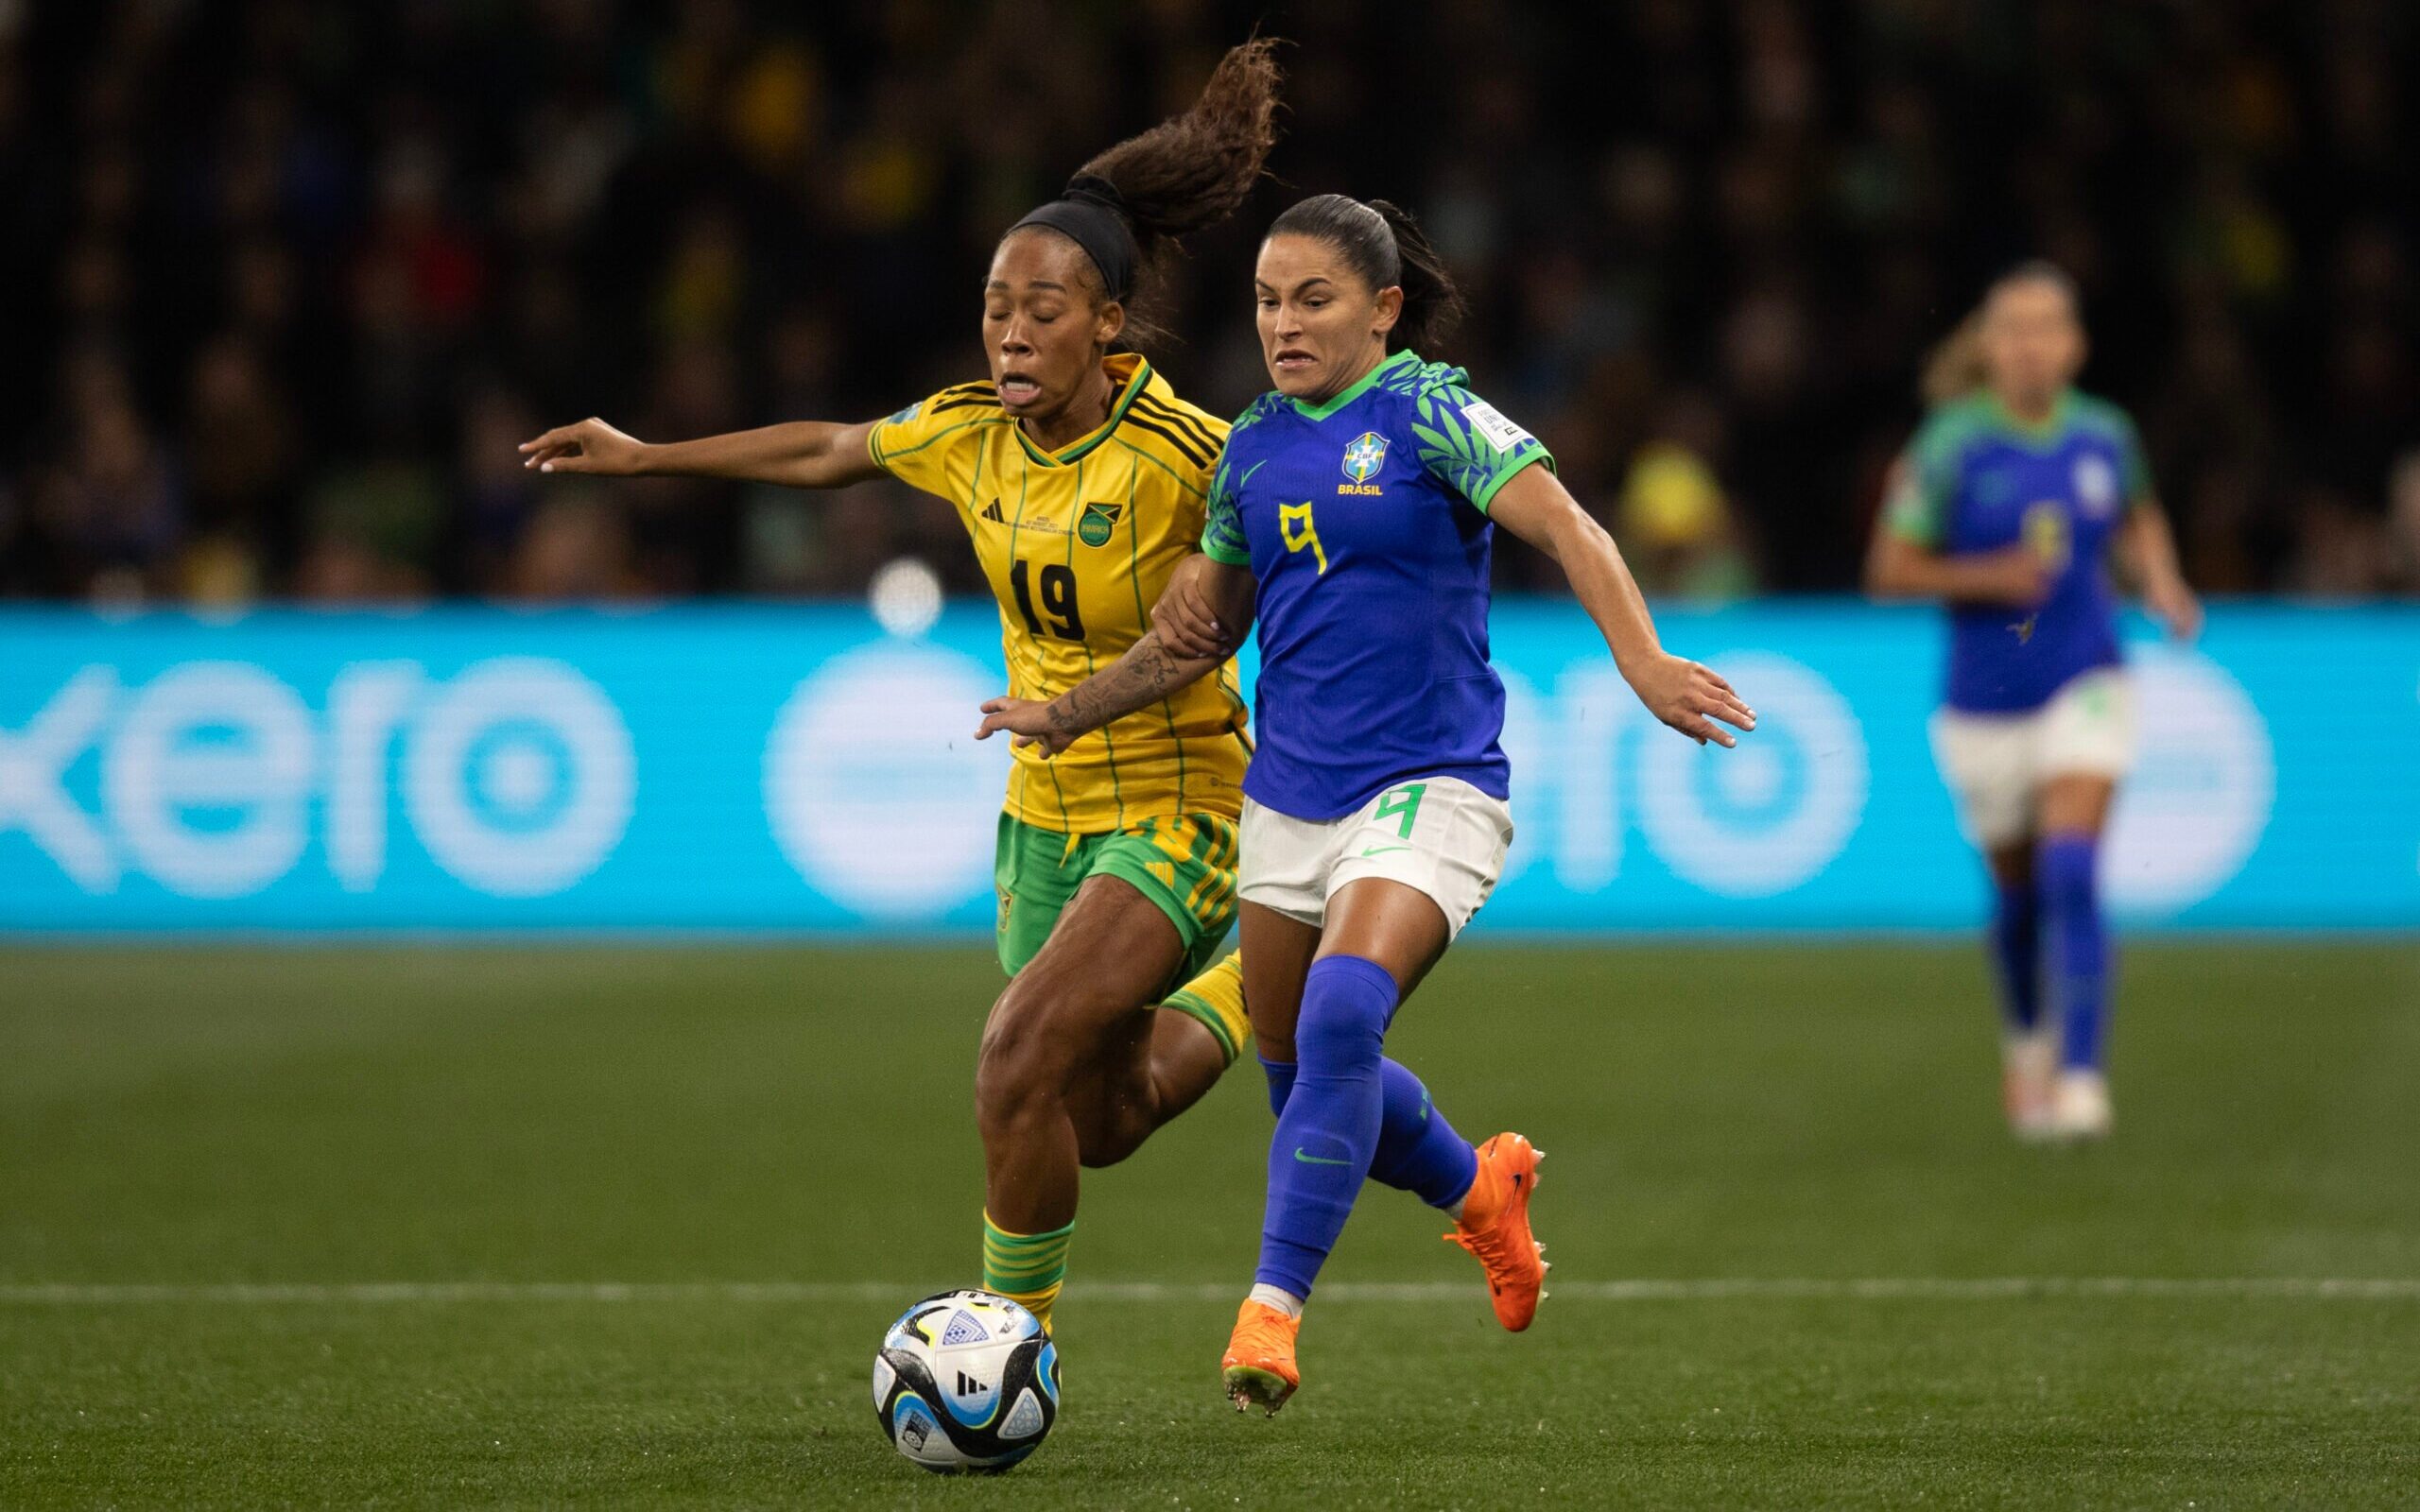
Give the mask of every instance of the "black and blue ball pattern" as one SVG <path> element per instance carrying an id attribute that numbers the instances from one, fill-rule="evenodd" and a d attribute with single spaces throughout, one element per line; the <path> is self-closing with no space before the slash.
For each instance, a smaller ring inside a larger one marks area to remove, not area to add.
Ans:
<path id="1" fill-rule="evenodd" d="M 873 1367 L 873 1393 L 880 1426 L 901 1455 L 936 1473 L 996 1473 L 1011 1468 L 1038 1449 L 1055 1423 L 1061 1388 L 1057 1348 L 1029 1312 L 1008 1298 L 973 1289 L 927 1297 L 906 1311 L 887 1333 Z"/>

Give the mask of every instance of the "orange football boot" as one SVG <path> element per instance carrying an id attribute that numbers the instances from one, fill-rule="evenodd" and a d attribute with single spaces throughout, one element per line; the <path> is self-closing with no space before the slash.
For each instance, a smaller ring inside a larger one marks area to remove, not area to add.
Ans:
<path id="1" fill-rule="evenodd" d="M 1477 1147 L 1478 1171 L 1455 1230 L 1443 1237 L 1478 1258 L 1486 1272 L 1496 1319 L 1509 1332 L 1527 1330 L 1542 1298 L 1547 1263 L 1542 1260 L 1544 1246 L 1533 1239 L 1528 1211 L 1543 1154 L 1519 1133 L 1504 1132 Z"/>
<path id="2" fill-rule="evenodd" d="M 1273 1417 L 1301 1384 L 1296 1360 L 1296 1343 L 1301 1320 L 1249 1298 L 1242 1303 L 1230 1343 L 1221 1363 L 1226 1392 L 1239 1413 L 1254 1403 L 1263 1406 L 1267 1415 Z"/>

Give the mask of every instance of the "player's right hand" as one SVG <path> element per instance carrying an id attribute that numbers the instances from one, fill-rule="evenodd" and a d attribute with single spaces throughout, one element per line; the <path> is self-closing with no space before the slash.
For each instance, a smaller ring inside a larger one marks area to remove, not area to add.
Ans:
<path id="1" fill-rule="evenodd" d="M 1979 577 L 1977 597 L 2020 609 L 2032 609 L 2048 597 L 2054 580 L 2051 565 L 2031 546 L 2019 544 L 2005 547 L 1970 558 Z"/>
<path id="2" fill-rule="evenodd" d="M 547 472 L 572 472 L 600 475 L 626 476 L 641 473 L 648 445 L 594 417 L 576 423 L 555 428 L 519 446 L 526 467 Z"/>
<path id="3" fill-rule="evenodd" d="M 1050 705 L 1045 701 L 1025 699 L 1005 696 L 985 701 L 979 707 L 985 717 L 975 733 L 977 740 L 988 740 L 993 734 L 1004 731 L 1011 733 L 1013 747 L 1039 746 L 1046 755 L 1055 755 L 1066 748 L 1077 738 L 1055 728 L 1050 713 Z"/>
<path id="4" fill-rule="evenodd" d="M 1737 738 L 1713 722 L 1720 720 L 1746 732 L 1755 729 L 1756 714 L 1722 677 L 1699 662 L 1660 651 L 1634 676 L 1628 668 L 1623 669 L 1639 699 L 1660 722 L 1703 745 L 1712 742 L 1727 748 L 1737 747 Z"/>

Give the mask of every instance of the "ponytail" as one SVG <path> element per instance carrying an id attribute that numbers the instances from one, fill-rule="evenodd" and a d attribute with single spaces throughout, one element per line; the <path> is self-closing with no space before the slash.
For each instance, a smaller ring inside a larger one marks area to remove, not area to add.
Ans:
<path id="1" fill-rule="evenodd" d="M 1183 237 L 1231 215 L 1248 196 L 1276 138 L 1273 120 L 1280 77 L 1273 59 L 1274 40 L 1256 38 L 1227 52 L 1191 110 L 1107 149 L 1083 165 L 1060 198 L 1034 209 L 1009 232 L 1044 228 L 1071 239 L 1083 250 L 1096 279 L 1095 301 L 1126 304 L 1128 336 L 1161 337 L 1167 335 L 1134 307 L 1139 293 L 1147 303 L 1162 264 Z"/>
<path id="2" fill-rule="evenodd" d="M 1221 221 L 1239 208 L 1260 176 L 1276 136 L 1273 119 L 1281 76 L 1274 60 L 1275 40 L 1259 37 L 1227 51 L 1193 106 L 1186 112 L 1097 155 L 1080 172 L 1112 185 L 1147 265 L 1184 236 Z"/>
<path id="3" fill-rule="evenodd" d="M 1988 385 L 1988 372 L 1983 360 L 1980 342 L 1981 310 L 1971 311 L 1926 357 L 1919 387 L 1920 394 L 1927 405 L 1947 404 L 1980 391 Z"/>
<path id="4" fill-rule="evenodd" d="M 1404 293 L 1403 309 L 1388 341 L 1390 352 L 1409 349 L 1429 355 L 1443 343 L 1459 324 L 1466 309 L 1465 301 L 1444 263 L 1412 215 L 1385 199 L 1368 202 L 1392 233 L 1399 258 L 1397 280 Z"/>

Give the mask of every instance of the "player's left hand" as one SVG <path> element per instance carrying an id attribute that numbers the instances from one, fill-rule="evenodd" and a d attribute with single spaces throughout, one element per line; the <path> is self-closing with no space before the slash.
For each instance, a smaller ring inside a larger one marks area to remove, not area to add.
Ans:
<path id="1" fill-rule="evenodd" d="M 2161 624 L 2171 640 L 2188 644 L 2197 637 L 2203 624 L 2204 612 L 2198 599 L 2181 579 L 2171 577 L 2146 585 L 2145 606 Z"/>
<path id="2" fill-rule="evenodd" d="M 1710 741 L 1725 747 L 1736 747 L 1737 738 L 1713 722 L 1719 720 L 1744 731 L 1754 730 L 1755 714 L 1722 678 L 1704 665 L 1659 651 L 1654 662 L 1630 681 L 1644 704 L 1663 723 L 1703 745 Z"/>
<path id="3" fill-rule="evenodd" d="M 1046 755 L 1055 755 L 1066 748 L 1076 738 L 1053 729 L 1047 702 L 1001 696 L 979 705 L 985 717 L 976 731 L 976 738 L 982 741 L 1002 730 L 1011 734 L 1013 747 L 1040 746 Z"/>

